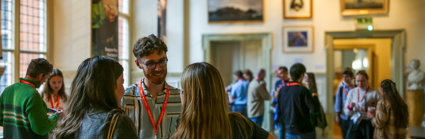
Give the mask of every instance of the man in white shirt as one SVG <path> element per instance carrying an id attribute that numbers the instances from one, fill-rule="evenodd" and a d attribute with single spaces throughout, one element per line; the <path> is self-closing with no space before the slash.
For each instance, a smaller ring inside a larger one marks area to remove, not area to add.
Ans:
<path id="1" fill-rule="evenodd" d="M 375 108 L 380 97 L 376 89 L 368 85 L 368 74 L 364 71 L 360 71 L 355 75 L 355 80 L 357 87 L 349 91 L 346 102 L 345 101 L 344 113 L 349 116 L 351 116 L 351 120 L 350 131 L 348 131 L 347 138 L 373 138 L 373 128 L 370 119 L 366 119 L 367 115 L 366 114 L 367 110 Z"/>

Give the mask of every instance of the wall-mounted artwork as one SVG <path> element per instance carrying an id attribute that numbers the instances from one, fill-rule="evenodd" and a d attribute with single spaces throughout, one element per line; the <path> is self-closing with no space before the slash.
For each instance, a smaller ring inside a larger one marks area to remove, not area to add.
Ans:
<path id="1" fill-rule="evenodd" d="M 92 28 L 91 38 L 92 42 L 91 47 L 91 56 L 106 56 L 118 59 L 118 0 L 92 0 L 91 18 Z"/>
<path id="2" fill-rule="evenodd" d="M 313 27 L 311 26 L 296 26 L 292 27 L 283 27 L 282 31 L 283 35 L 282 33 L 283 39 L 282 37 L 283 43 L 283 52 L 313 52 L 314 47 L 313 42 Z"/>
<path id="3" fill-rule="evenodd" d="M 263 22 L 263 17 L 264 19 L 263 12 L 263 0 L 208 0 L 208 22 L 211 23 L 226 23 L 243 22 L 241 23 L 248 22 Z"/>
<path id="4" fill-rule="evenodd" d="M 283 14 L 285 19 L 299 19 L 308 18 L 312 18 L 313 14 L 312 9 L 312 0 L 283 0 L 283 5 L 284 9 Z"/>
<path id="5" fill-rule="evenodd" d="M 363 15 L 380 14 L 384 14 L 388 13 L 388 10 L 389 0 L 340 0 L 341 4 L 341 11 L 342 15 L 348 16 L 357 15 Z"/>

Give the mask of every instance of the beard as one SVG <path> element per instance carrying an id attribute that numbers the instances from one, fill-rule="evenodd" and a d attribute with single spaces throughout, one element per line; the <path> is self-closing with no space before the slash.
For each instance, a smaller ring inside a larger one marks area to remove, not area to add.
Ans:
<path id="1" fill-rule="evenodd" d="M 164 69 L 160 71 L 147 71 L 143 70 L 144 74 L 146 78 L 147 79 L 151 82 L 155 84 L 161 84 L 165 82 L 165 80 L 167 73 L 167 69 Z"/>

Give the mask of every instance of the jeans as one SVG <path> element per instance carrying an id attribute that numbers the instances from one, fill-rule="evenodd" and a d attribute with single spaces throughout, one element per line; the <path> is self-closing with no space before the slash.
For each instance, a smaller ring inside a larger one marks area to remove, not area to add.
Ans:
<path id="1" fill-rule="evenodd" d="M 261 116 L 256 117 L 248 118 L 260 127 L 262 126 L 263 119 L 263 115 Z"/>
<path id="2" fill-rule="evenodd" d="M 314 130 L 313 132 L 301 134 L 296 135 L 298 134 L 292 134 L 288 132 L 287 134 L 286 132 L 286 139 L 316 139 L 316 134 Z"/>
<path id="3" fill-rule="evenodd" d="M 247 105 L 239 105 L 236 104 L 232 105 L 232 110 L 233 112 L 237 112 L 241 114 L 245 117 L 247 118 Z"/>
<path id="4" fill-rule="evenodd" d="M 279 139 L 285 139 L 286 137 L 286 130 L 283 124 L 282 123 L 278 123 L 279 129 Z"/>

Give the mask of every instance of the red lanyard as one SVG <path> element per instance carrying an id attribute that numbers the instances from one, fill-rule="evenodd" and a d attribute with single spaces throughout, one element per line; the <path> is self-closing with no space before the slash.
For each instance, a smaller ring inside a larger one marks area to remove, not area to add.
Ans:
<path id="1" fill-rule="evenodd" d="M 55 108 L 53 104 L 52 98 L 50 98 L 51 107 L 57 109 L 59 108 L 60 100 L 60 96 L 58 96 L 57 99 L 56 103 L 57 103 Z"/>
<path id="2" fill-rule="evenodd" d="M 285 85 L 289 87 L 290 86 L 295 86 L 300 85 L 300 83 L 294 82 L 292 83 L 288 83 Z"/>
<path id="3" fill-rule="evenodd" d="M 138 85 L 139 85 L 139 92 L 143 102 L 146 110 L 147 112 L 153 127 L 154 127 L 155 133 L 156 135 L 157 133 L 157 129 L 159 126 L 163 118 L 167 105 L 169 94 L 169 89 L 168 84 L 166 84 L 167 90 L 164 102 L 163 103 L 163 104 L 159 119 L 158 120 L 157 125 L 155 125 L 155 122 L 150 108 L 145 96 L 142 84 L 142 81 L 140 81 Z"/>
<path id="4" fill-rule="evenodd" d="M 345 89 L 345 84 L 342 89 L 343 89 L 344 94 L 345 94 L 347 97 L 348 93 Z M 354 84 L 353 87 L 351 88 L 354 88 Z"/>
<path id="5" fill-rule="evenodd" d="M 368 93 L 369 87 L 368 87 L 365 92 L 365 93 L 362 98 L 363 99 L 359 100 L 360 92 L 359 93 L 360 88 L 358 88 L 358 102 L 356 102 L 360 104 L 361 101 L 362 103 L 365 98 L 367 93 Z"/>
<path id="6" fill-rule="evenodd" d="M 282 87 L 285 87 L 285 82 L 282 80 L 281 79 Z"/>
<path id="7" fill-rule="evenodd" d="M 36 88 L 35 85 L 28 81 L 22 80 L 19 81 L 22 83 L 27 84 L 31 86 L 35 89 Z"/>

